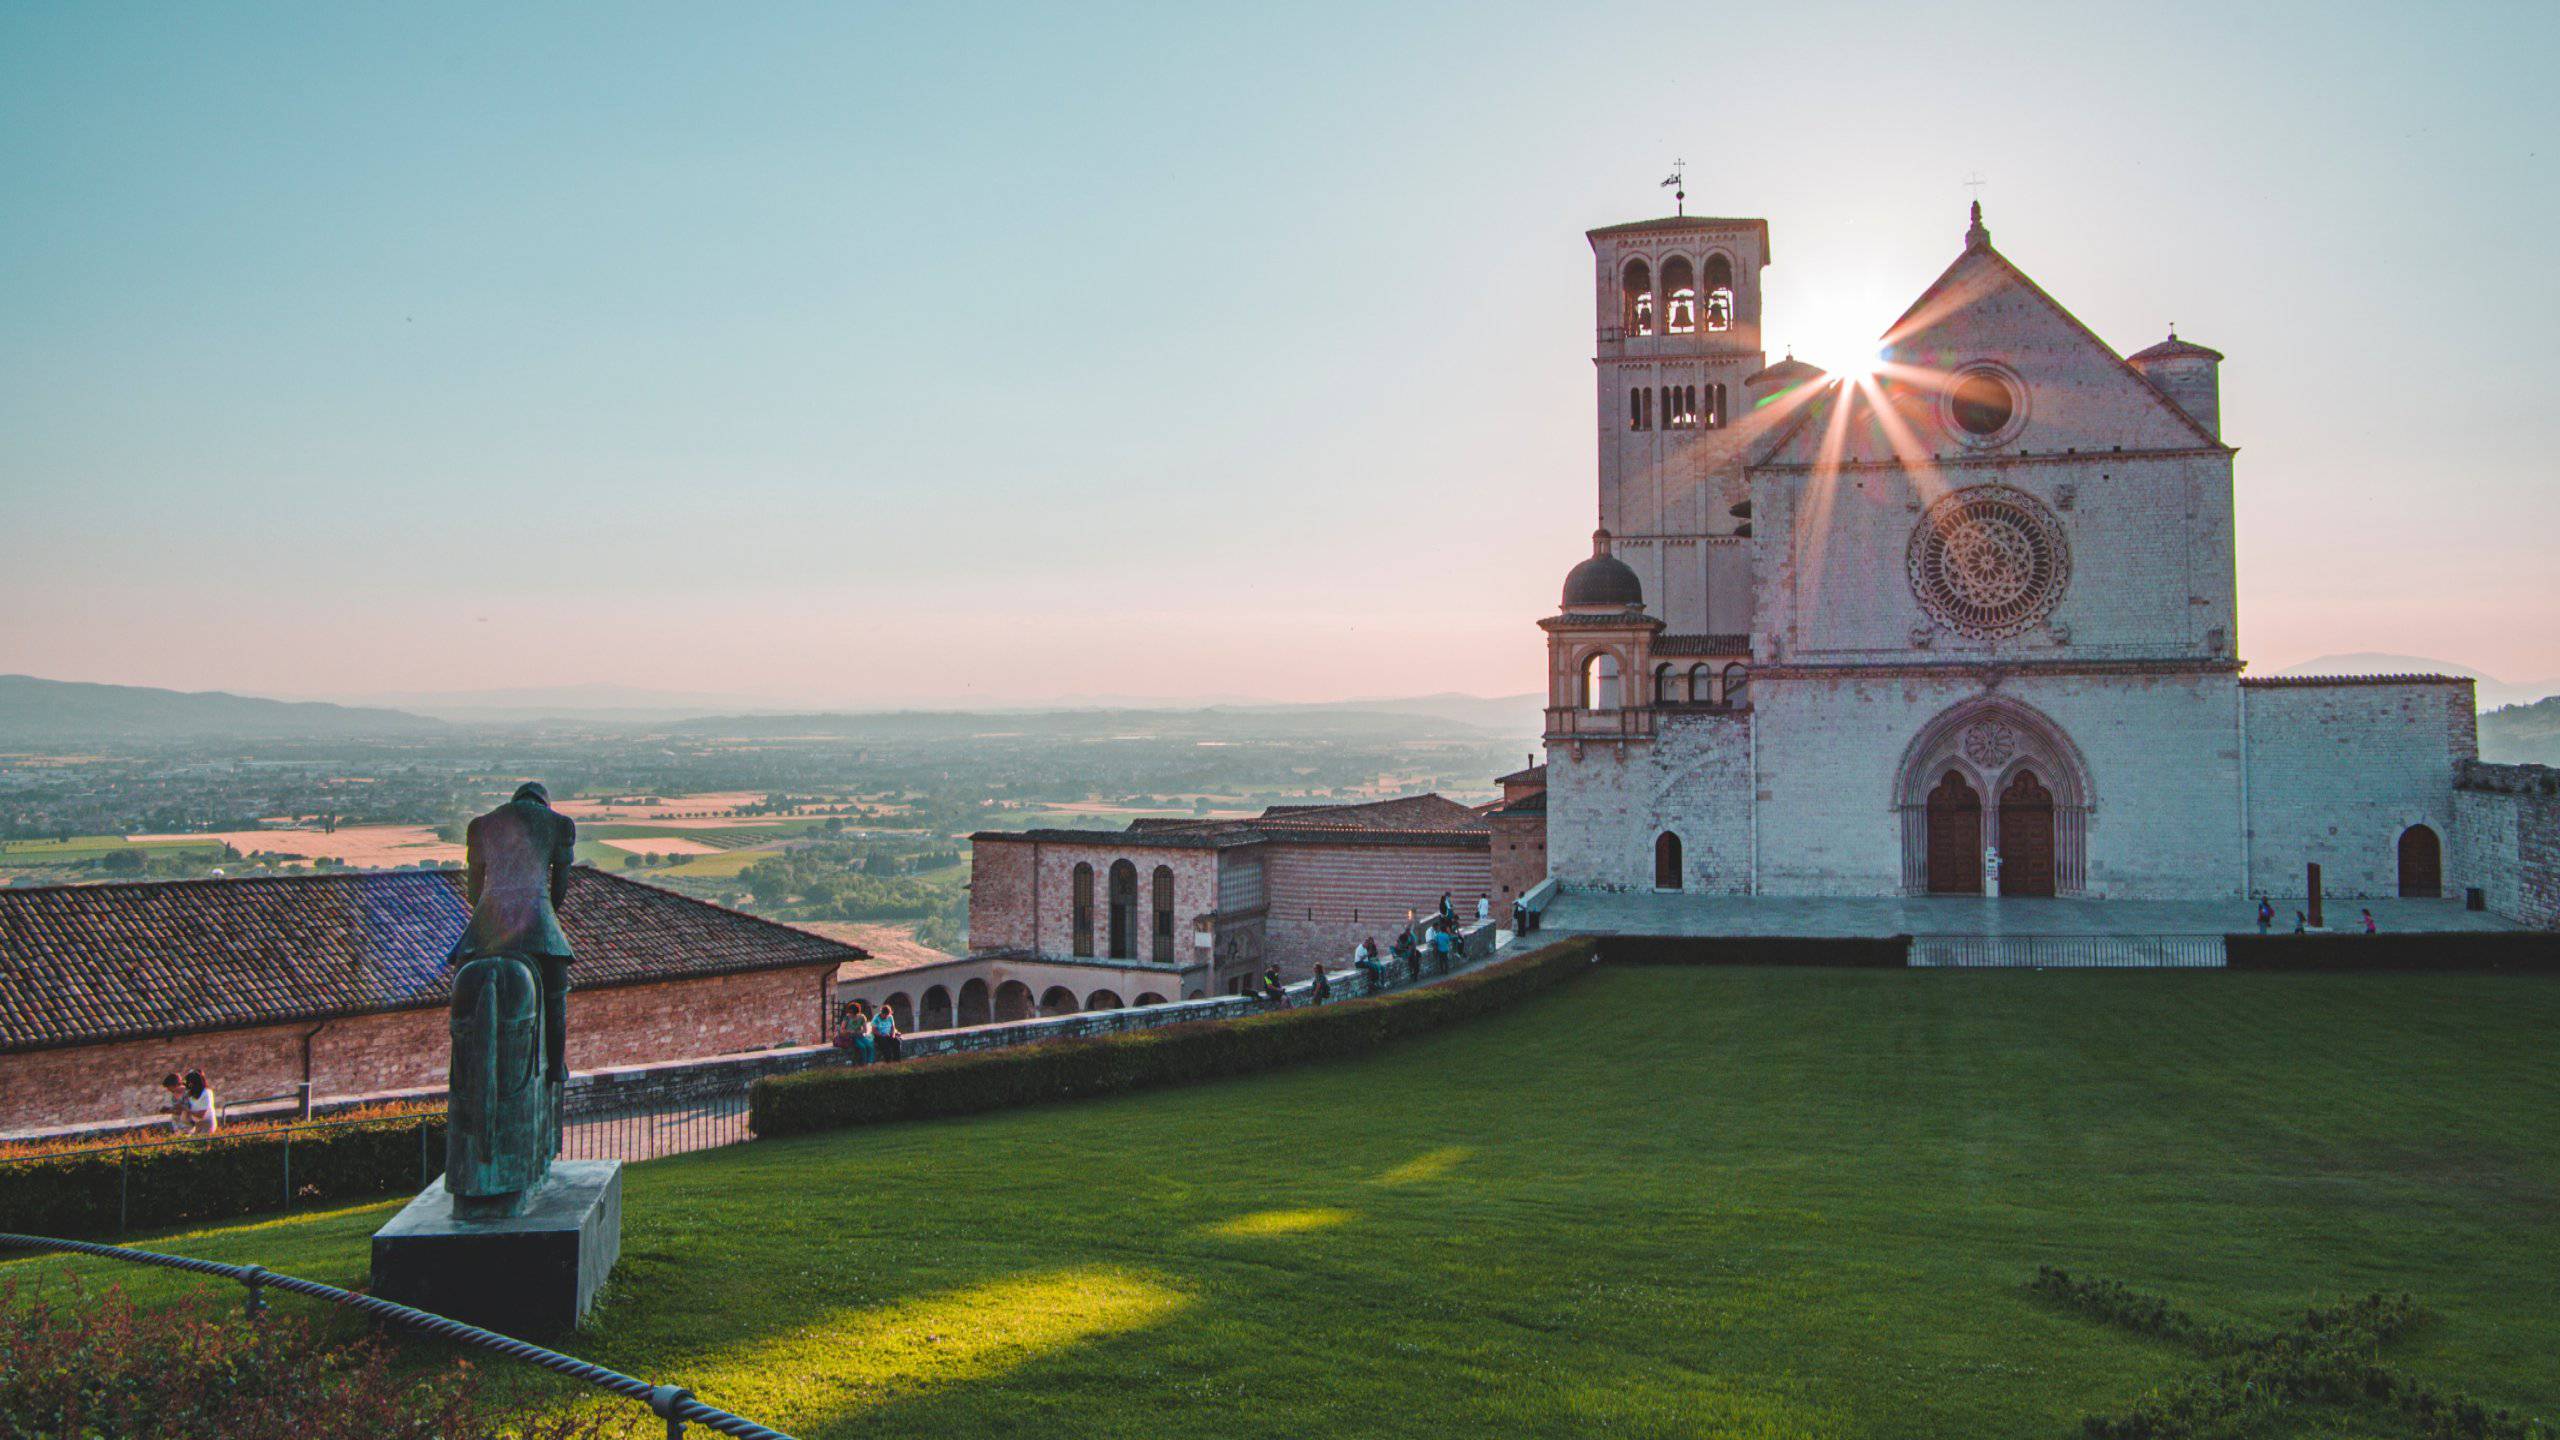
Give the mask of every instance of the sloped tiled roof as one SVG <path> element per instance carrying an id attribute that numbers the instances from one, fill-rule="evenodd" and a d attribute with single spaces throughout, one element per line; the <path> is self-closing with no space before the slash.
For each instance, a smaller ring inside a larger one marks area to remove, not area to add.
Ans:
<path id="1" fill-rule="evenodd" d="M 460 871 L 411 871 L 32 888 L 0 890 L 0 1053 L 129 1038 L 215 1030 L 444 1005 L 449 995 L 448 952 L 468 919 Z M 573 870 L 560 921 L 575 954 L 571 983 L 586 989 L 865 960 L 866 951 L 590 868 Z"/>
<path id="2" fill-rule="evenodd" d="M 1481 812 L 1435 793 L 1353 804 L 1271 805 L 1258 817 L 1181 822 L 1165 820 L 1133 822 L 1126 830 L 1073 830 L 1047 829 L 1016 832 L 982 831 L 970 837 L 975 841 L 1059 843 L 1126 847 L 1220 848 L 1284 840 L 1359 839 L 1428 842 L 1487 834 Z"/>

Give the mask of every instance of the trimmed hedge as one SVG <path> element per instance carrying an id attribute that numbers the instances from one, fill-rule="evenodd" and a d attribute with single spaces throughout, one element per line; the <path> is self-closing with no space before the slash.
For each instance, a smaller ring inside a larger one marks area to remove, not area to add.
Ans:
<path id="1" fill-rule="evenodd" d="M 0 1230 L 76 1239 L 111 1239 L 123 1233 L 274 1212 L 305 1205 L 346 1203 L 415 1192 L 443 1168 L 445 1119 L 438 1113 L 417 1117 L 355 1122 L 295 1134 L 280 1128 L 200 1141 L 74 1152 L 0 1164 Z"/>
<path id="2" fill-rule="evenodd" d="M 1605 960 L 1611 965 L 1694 966 L 1753 965 L 1812 967 L 1905 968 L 1912 937 L 1816 937 L 1610 936 L 1605 943 Z"/>
<path id="3" fill-rule="evenodd" d="M 2228 969 L 2344 972 L 2361 971 L 2408 971 L 2560 974 L 2560 933 L 2511 931 L 2457 931 L 2324 934 L 2234 934 L 2224 937 Z"/>
<path id="4" fill-rule="evenodd" d="M 1140 1090 L 1255 1072 L 1314 1060 L 1363 1055 L 1397 1039 L 1500 1009 L 1586 972 L 1596 961 L 1594 942 L 1586 939 L 1562 942 L 1445 982 L 1386 995 L 1229 1020 L 1175 1025 L 1101 1037 L 978 1051 L 860 1068 L 831 1068 L 757 1080 L 750 1090 L 750 1124 L 757 1137 L 773 1137 L 868 1124 L 969 1114 L 1027 1104 Z"/>

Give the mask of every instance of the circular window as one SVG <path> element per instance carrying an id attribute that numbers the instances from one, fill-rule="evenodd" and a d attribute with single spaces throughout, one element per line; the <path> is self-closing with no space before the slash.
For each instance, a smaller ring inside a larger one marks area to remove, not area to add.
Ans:
<path id="1" fill-rule="evenodd" d="M 1959 376 L 1951 389 L 1949 401 L 1951 413 L 1958 427 L 1970 435 L 1987 438 L 1999 435 L 2009 424 L 2016 411 L 2014 393 L 2005 379 L 1990 370 L 1974 370 Z"/>
<path id="2" fill-rule="evenodd" d="M 1946 495 L 1931 506 L 1911 537 L 1907 559 L 1910 582 L 1922 609 L 1940 624 L 1967 637 L 1987 639 L 2015 635 L 2042 621 L 2057 606 L 2068 579 L 2069 555 L 2058 523 L 2043 506 L 2022 492 L 1999 486 L 1985 486 Z"/>

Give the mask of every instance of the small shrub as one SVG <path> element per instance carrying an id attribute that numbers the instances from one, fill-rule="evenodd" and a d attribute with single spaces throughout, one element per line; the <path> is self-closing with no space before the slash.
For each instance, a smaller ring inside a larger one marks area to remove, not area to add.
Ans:
<path id="1" fill-rule="evenodd" d="M 758 1080 L 751 1089 L 750 1124 L 757 1136 L 767 1137 L 886 1122 L 966 1114 L 1008 1107 L 1180 1084 L 1323 1059 L 1366 1054 L 1396 1039 L 1488 1013 L 1587 972 L 1594 960 L 1593 942 L 1578 940 L 1554 945 L 1443 983 L 1381 996 L 1229 1020 L 1173 1025 L 1092 1039 L 1058 1041 L 851 1069 L 823 1069 Z"/>
<path id="2" fill-rule="evenodd" d="M 530 1440 L 585 1440 L 633 1432 L 626 1418 L 600 1415 L 494 1420 L 484 1415 L 473 1367 L 462 1361 L 424 1375 L 394 1372 L 392 1347 L 376 1336 L 337 1343 L 321 1339 L 303 1316 L 276 1311 L 252 1323 L 237 1306 L 200 1294 L 156 1310 L 138 1309 L 115 1287 L 93 1298 L 74 1275 L 64 1303 L 23 1302 L 14 1282 L 0 1286 L 0 1440 L 200 1440 L 466 1440 L 507 1431 Z"/>
<path id="3" fill-rule="evenodd" d="M 441 1113 L 413 1118 L 360 1122 L 307 1132 L 251 1131 L 178 1144 L 74 1152 L 8 1163 L 0 1172 L 0 1230 L 76 1239 L 112 1238 L 123 1230 L 144 1230 L 283 1210 L 287 1207 L 287 1146 L 294 1203 L 345 1203 L 416 1191 L 443 1167 L 445 1122 Z"/>

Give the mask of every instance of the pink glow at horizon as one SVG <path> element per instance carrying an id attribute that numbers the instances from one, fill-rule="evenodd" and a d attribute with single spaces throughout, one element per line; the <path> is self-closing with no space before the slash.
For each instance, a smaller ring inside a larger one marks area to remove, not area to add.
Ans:
<path id="1" fill-rule="evenodd" d="M 1769 219 L 1768 347 L 1844 373 L 1961 249 L 1972 171 L 2001 251 L 2121 354 L 2179 331 L 2223 352 L 2223 421 L 2238 456 L 2239 652 L 2261 673 L 2337 652 L 2405 653 L 2525 684 L 2560 677 L 2560 415 L 2543 376 L 2560 306 L 2541 243 L 2560 223 L 2560 100 L 2536 68 L 2560 43 L 2560 9 L 2486 6 L 2410 28 L 2389 12 L 2279 21 L 2196 0 L 2129 11 L 2017 4 L 1973 14 L 1845 5 L 1718 13 L 1714 83 L 1631 71 L 1625 37 L 1694 32 L 1694 10 L 1428 12 L 1027 10 L 995 36 L 960 14 L 780 3 L 743 15 L 634 14 L 607 31 L 564 14 L 20 9 L 0 15 L 0 192 L 32 198 L 0 221 L 0 673 L 301 697 L 611 684 L 815 705 L 1024 705 L 1105 695 L 1286 700 L 1542 689 L 1544 616 L 1594 524 L 1591 265 L 1583 229 L 1658 213 L 1665 165 L 1688 154 L 1689 211 Z M 1997 32 L 2001 84 L 1966 84 Z"/>

